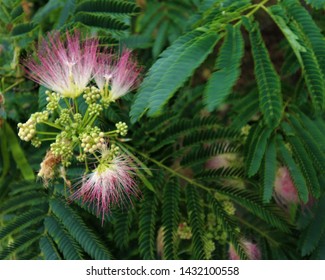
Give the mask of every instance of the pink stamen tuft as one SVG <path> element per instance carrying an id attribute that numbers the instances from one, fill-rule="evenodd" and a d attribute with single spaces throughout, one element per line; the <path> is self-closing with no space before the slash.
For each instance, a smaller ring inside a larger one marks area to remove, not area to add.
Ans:
<path id="1" fill-rule="evenodd" d="M 72 35 L 66 32 L 66 39 L 64 42 L 60 37 L 59 32 L 55 32 L 40 40 L 38 48 L 38 55 L 36 59 L 30 58 L 23 63 L 29 77 L 33 80 L 49 89 L 59 93 L 64 97 L 77 97 L 86 87 L 92 78 L 93 72 L 96 66 L 96 57 L 98 49 L 98 39 L 87 39 L 81 43 L 79 31 L 75 31 Z"/>
<path id="2" fill-rule="evenodd" d="M 94 78 L 99 89 L 103 89 L 105 81 L 108 81 L 110 88 L 110 92 L 109 97 L 112 102 L 123 96 L 130 91 L 137 87 L 139 81 L 138 80 L 141 69 L 133 59 L 130 50 L 124 49 L 120 57 L 115 57 L 110 53 L 103 57 L 97 60 L 98 64 L 98 70 L 96 73 Z"/>
<path id="3" fill-rule="evenodd" d="M 128 158 L 121 156 L 117 156 L 110 163 L 104 166 L 99 165 L 94 172 L 89 174 L 83 178 L 81 187 L 73 194 L 72 198 L 77 199 L 81 198 L 83 203 L 89 203 L 96 207 L 98 215 L 102 214 L 102 219 L 104 220 L 105 215 L 110 212 L 111 207 L 116 206 L 123 206 L 127 199 L 131 203 L 131 196 L 138 196 L 138 189 L 133 178 L 134 172 L 134 168 L 131 166 Z"/>
<path id="4" fill-rule="evenodd" d="M 291 178 L 289 171 L 287 167 L 280 167 L 277 172 L 276 176 L 275 185 L 275 193 L 278 199 L 279 199 L 284 203 L 286 204 L 291 203 L 298 203 L 299 201 L 298 193 L 296 188 Z"/>
<path id="5" fill-rule="evenodd" d="M 248 257 L 248 259 L 253 260 L 260 260 L 261 258 L 261 252 L 257 244 L 251 242 L 246 240 L 243 240 L 242 243 L 245 251 Z M 240 260 L 240 258 L 233 245 L 230 245 L 229 250 L 229 259 L 232 260 Z"/>

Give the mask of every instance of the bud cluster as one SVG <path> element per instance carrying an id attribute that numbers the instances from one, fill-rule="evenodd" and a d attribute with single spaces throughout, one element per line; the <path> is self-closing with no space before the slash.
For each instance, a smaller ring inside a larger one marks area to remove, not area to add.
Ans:
<path id="1" fill-rule="evenodd" d="M 184 222 L 180 224 L 179 224 L 177 232 L 177 234 L 180 238 L 181 239 L 188 240 L 192 238 L 192 234 L 191 229 L 187 224 L 188 223 Z"/>
<path id="2" fill-rule="evenodd" d="M 70 110 L 68 109 L 62 109 L 60 113 L 59 119 L 58 117 L 55 121 L 55 124 L 57 124 L 63 127 L 65 127 L 69 125 L 71 121 L 70 112 Z"/>
<path id="3" fill-rule="evenodd" d="M 96 116 L 96 117 L 100 115 L 100 114 L 103 110 L 103 106 L 100 104 L 94 103 L 90 103 L 88 107 L 90 117 L 91 116 Z"/>
<path id="4" fill-rule="evenodd" d="M 126 136 L 126 135 L 128 131 L 128 127 L 125 122 L 119 122 L 114 126 L 116 126 L 118 133 L 122 136 Z"/>
<path id="5" fill-rule="evenodd" d="M 102 148 L 106 146 L 105 143 L 104 133 L 100 131 L 101 130 L 97 127 L 88 127 L 88 128 L 85 132 L 80 135 L 81 146 L 83 149 L 85 153 L 93 153 L 97 150 Z"/>
<path id="6" fill-rule="evenodd" d="M 45 92 L 47 96 L 46 100 L 48 103 L 46 107 L 47 110 L 52 112 L 56 110 L 58 108 L 60 99 L 61 98 L 59 93 L 53 92 L 48 91 Z"/>
<path id="7" fill-rule="evenodd" d="M 84 92 L 83 97 L 85 101 L 88 105 L 95 103 L 101 98 L 101 94 L 99 89 L 93 86 L 91 87 L 87 87 Z"/>
<path id="8" fill-rule="evenodd" d="M 22 124 L 23 123 L 18 123 L 19 133 L 18 131 L 18 136 L 23 140 L 29 142 L 27 141 L 31 141 L 36 134 L 36 125 L 35 121 L 34 121 L 30 118 L 26 123 Z"/>
<path id="9" fill-rule="evenodd" d="M 23 140 L 28 142 L 29 141 L 33 140 L 36 134 L 36 124 L 47 120 L 48 118 L 48 112 L 46 111 L 42 111 L 44 112 L 37 112 L 31 115 L 31 116 L 26 123 L 18 123 L 19 133 L 18 131 L 18 136 Z"/>
<path id="10" fill-rule="evenodd" d="M 73 155 L 73 144 L 70 139 L 66 137 L 66 133 L 62 132 L 61 134 L 57 135 L 56 140 L 55 142 L 50 145 L 51 149 L 51 150 L 56 157 L 60 157 L 63 165 L 68 167 L 71 163 L 71 159 Z"/>

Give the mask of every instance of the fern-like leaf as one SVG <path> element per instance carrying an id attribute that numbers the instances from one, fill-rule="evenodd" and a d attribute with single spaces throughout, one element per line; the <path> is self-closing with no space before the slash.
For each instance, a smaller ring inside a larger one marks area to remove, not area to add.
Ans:
<path id="1" fill-rule="evenodd" d="M 243 40 L 240 29 L 240 26 L 233 27 L 232 25 L 227 25 L 226 29 L 227 33 L 223 44 L 221 48 L 219 56 L 216 63 L 216 67 L 217 71 L 213 73 L 208 82 L 205 93 L 205 103 L 209 111 L 211 111 L 218 107 L 226 98 L 230 94 L 231 90 L 235 84 L 240 74 L 240 64 L 244 51 L 244 45 Z"/>
<path id="2" fill-rule="evenodd" d="M 164 259 L 176 259 L 177 255 L 175 245 L 175 235 L 178 227 L 179 215 L 179 205 L 180 187 L 177 182 L 168 182 L 164 189 L 163 201 L 162 208 L 162 224 L 164 232 L 163 245 L 164 243 Z"/>
<path id="3" fill-rule="evenodd" d="M 300 122 L 294 115 L 289 115 L 289 119 L 293 126 L 295 130 L 295 133 L 299 136 L 301 140 L 304 144 L 307 150 L 312 156 L 312 158 L 319 170 L 324 171 L 325 171 L 325 153 L 321 148 L 321 144 L 317 143 L 307 129 L 309 129 L 303 127 Z"/>
<path id="4" fill-rule="evenodd" d="M 29 211 L 17 217 L 11 221 L 0 230 L 0 240 L 2 240 L 8 236 L 17 233 L 19 233 L 25 230 L 30 227 L 35 226 L 40 226 L 41 220 L 42 222 L 46 214 L 46 210 L 37 209 L 37 208 Z"/>
<path id="5" fill-rule="evenodd" d="M 306 203 L 308 200 L 308 190 L 306 182 L 301 170 L 292 157 L 292 156 L 285 145 L 282 138 L 278 137 L 277 141 L 277 145 L 279 148 L 282 157 L 284 162 L 288 169 L 291 177 L 298 191 L 299 196 L 302 201 Z"/>
<path id="6" fill-rule="evenodd" d="M 220 193 L 226 195 L 234 201 L 236 202 L 261 219 L 265 221 L 269 224 L 284 232 L 290 232 L 288 224 L 285 220 L 284 217 L 279 210 L 271 205 L 264 205 L 258 196 L 257 196 L 252 192 L 246 190 L 238 189 L 231 187 L 220 187 L 216 190 Z"/>
<path id="7" fill-rule="evenodd" d="M 131 119 L 133 123 L 143 114 L 146 108 L 150 108 L 148 114 L 151 116 L 156 115 L 161 112 L 163 106 L 186 81 L 191 76 L 195 70 L 205 59 L 212 50 L 219 38 L 219 36 L 215 33 L 207 32 L 203 32 L 199 30 L 194 30 L 177 39 L 171 46 L 160 55 L 160 57 L 150 69 L 147 76 L 141 86 L 133 104 L 130 113 Z"/>
<path id="8" fill-rule="evenodd" d="M 243 245 L 240 241 L 240 237 L 239 233 L 237 229 L 237 225 L 234 219 L 226 213 L 226 212 L 220 204 L 215 198 L 216 197 L 209 196 L 209 201 L 216 216 L 220 218 L 219 220 L 220 220 L 222 227 L 227 234 L 229 239 L 229 240 L 234 247 L 240 258 L 241 259 L 247 259 L 247 257 L 245 249 Z"/>
<path id="9" fill-rule="evenodd" d="M 217 143 L 219 144 L 212 145 L 207 148 L 201 146 L 197 149 L 193 149 L 187 154 L 182 158 L 181 163 L 182 166 L 190 167 L 198 164 L 202 164 L 204 163 L 212 157 L 217 155 L 220 154 L 231 153 L 235 153 L 239 151 L 239 147 L 237 144 L 221 143 Z"/>
<path id="10" fill-rule="evenodd" d="M 59 199 L 50 199 L 50 205 L 51 209 L 55 215 L 61 222 L 70 234 L 91 257 L 97 260 L 103 260 L 112 259 L 111 253 L 107 249 L 105 245 L 99 239 L 85 224 L 80 217 L 74 210 Z"/>
<path id="11" fill-rule="evenodd" d="M 260 30 L 258 23 L 249 21 L 247 18 L 243 18 L 245 26 L 249 33 L 252 51 L 255 67 L 254 69 L 258 87 L 259 91 L 259 97 L 260 107 L 265 121 L 271 128 L 275 128 L 279 123 L 281 119 L 282 115 L 282 105 L 281 86 L 280 79 L 270 59 L 269 54 L 265 46 Z"/>
<path id="12" fill-rule="evenodd" d="M 318 9 L 325 9 L 325 1 L 323 0 L 305 0 L 306 3 L 310 4 L 313 8 Z"/>
<path id="13" fill-rule="evenodd" d="M 139 220 L 139 247 L 140 253 L 144 259 L 155 259 L 155 251 L 156 222 L 157 210 L 158 202 L 156 196 L 152 193 L 147 190 L 143 190 L 144 196 L 141 205 Z"/>
<path id="14" fill-rule="evenodd" d="M 46 230 L 55 242 L 66 260 L 79 260 L 83 259 L 82 252 L 82 250 L 79 244 L 77 244 L 70 234 L 65 230 L 56 218 L 50 216 L 45 219 L 44 224 Z"/>
<path id="15" fill-rule="evenodd" d="M 265 156 L 264 160 L 263 181 L 263 200 L 266 204 L 267 203 L 271 200 L 273 192 L 274 183 L 275 183 L 276 170 L 277 166 L 276 155 L 276 147 L 274 139 L 271 139 L 268 144 L 266 148 Z"/>
<path id="16" fill-rule="evenodd" d="M 303 64 L 302 68 L 304 72 L 305 80 L 315 108 L 316 112 L 320 112 L 324 108 L 325 100 L 325 83 L 324 79 L 325 75 L 325 43 L 322 35 L 319 29 L 307 11 L 300 5 L 298 1 L 292 0 L 287 0 L 283 3 L 291 20 L 290 25 L 291 28 L 299 38 L 301 44 L 305 49 L 306 51 L 301 53 Z"/>
<path id="17" fill-rule="evenodd" d="M 110 13 L 117 13 L 130 14 L 135 13 L 139 11 L 139 8 L 133 3 L 128 1 L 120 0 L 94 0 L 96 1 L 90 0 L 92 1 L 86 0 L 88 1 L 82 1 L 76 8 L 76 12 L 89 12 Z"/>
<path id="18" fill-rule="evenodd" d="M 120 30 L 125 30 L 129 27 L 125 23 L 116 18 L 112 17 L 108 15 L 104 15 L 100 14 L 83 12 L 80 12 L 76 14 L 75 19 L 77 22 L 81 22 L 87 26 L 101 28 L 105 29 Z"/>
<path id="19" fill-rule="evenodd" d="M 325 210 L 325 196 L 324 196 L 319 200 L 317 208 L 315 212 L 315 215 L 308 226 L 305 232 L 303 233 L 302 238 L 302 243 L 301 247 L 302 255 L 304 256 L 311 253 L 313 251 L 314 251 L 318 244 L 322 236 L 325 232 L 325 225 L 324 218 L 323 214 Z"/>
<path id="20" fill-rule="evenodd" d="M 17 212 L 25 208 L 30 207 L 34 207 L 42 204 L 46 204 L 48 199 L 45 195 L 38 191 L 28 191 L 28 192 L 21 193 L 23 194 L 13 196 L 9 198 L 0 205 L 0 211 L 1 215 L 12 213 L 17 211 Z"/>
<path id="21" fill-rule="evenodd" d="M 38 242 L 41 236 L 42 235 L 38 232 L 32 231 L 28 231 L 28 232 L 19 237 L 12 243 L 7 247 L 0 251 L 0 258 L 1 260 L 10 259 L 14 257 L 17 254 L 26 250 L 29 250 L 34 244 Z"/>
<path id="22" fill-rule="evenodd" d="M 252 139 L 249 145 L 248 153 L 247 157 L 248 175 L 250 177 L 256 174 L 258 171 L 260 167 L 266 150 L 268 138 L 269 138 L 272 132 L 272 129 L 267 127 L 263 127 L 262 125 L 258 125 L 257 129 L 253 130 L 251 130 L 253 134 Z"/>
<path id="23" fill-rule="evenodd" d="M 320 185 L 318 180 L 316 171 L 314 167 L 311 159 L 304 147 L 304 145 L 300 139 L 296 136 L 293 128 L 287 123 L 283 123 L 282 127 L 285 132 L 287 136 L 286 138 L 289 142 L 292 148 L 294 155 L 297 160 L 305 178 L 308 186 L 312 193 L 315 198 L 319 198 L 321 189 L 320 190 Z"/>
<path id="24" fill-rule="evenodd" d="M 203 208 L 200 201 L 200 197 L 198 191 L 192 186 L 186 186 L 186 196 L 187 210 L 189 218 L 189 224 L 191 228 L 192 234 L 192 253 L 194 259 L 206 259 L 205 250 L 205 241 L 206 243 L 204 232 Z"/>
<path id="25" fill-rule="evenodd" d="M 60 260 L 62 259 L 52 239 L 48 236 L 45 236 L 40 239 L 39 244 L 41 251 L 44 256 L 46 260 Z"/>
<path id="26" fill-rule="evenodd" d="M 129 242 L 130 238 L 129 233 L 130 235 L 130 229 L 131 215 L 132 213 L 127 211 L 123 212 L 119 210 L 119 211 L 114 212 L 114 220 L 115 218 L 114 225 L 114 239 L 116 244 L 120 249 L 124 249 L 128 247 Z"/>

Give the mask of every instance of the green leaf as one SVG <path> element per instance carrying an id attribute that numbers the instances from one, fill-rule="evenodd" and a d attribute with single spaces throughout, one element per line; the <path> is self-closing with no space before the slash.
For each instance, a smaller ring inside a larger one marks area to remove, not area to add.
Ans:
<path id="1" fill-rule="evenodd" d="M 271 200 L 272 196 L 276 173 L 277 164 L 276 157 L 276 147 L 274 139 L 273 138 L 269 141 L 265 154 L 264 163 L 263 184 L 263 200 L 266 204 L 267 203 Z"/>
<path id="2" fill-rule="evenodd" d="M 176 244 L 175 239 L 179 221 L 179 206 L 180 188 L 179 183 L 175 182 L 168 182 L 164 189 L 163 201 L 162 212 L 162 223 L 164 235 L 163 236 L 164 252 L 164 256 L 163 254 L 164 259 L 176 259 L 177 254 L 176 251 Z"/>
<path id="3" fill-rule="evenodd" d="M 247 259 L 247 254 L 245 249 L 243 245 L 240 241 L 240 235 L 238 230 L 238 226 L 236 222 L 224 209 L 220 202 L 216 200 L 214 196 L 209 196 L 209 201 L 215 214 L 219 219 L 221 226 L 227 234 L 229 239 L 229 240 L 234 247 L 240 258 L 241 259 Z"/>
<path id="4" fill-rule="evenodd" d="M 282 105 L 281 86 L 280 79 L 271 61 L 260 31 L 260 28 L 257 22 L 252 22 L 246 18 L 243 18 L 243 22 L 249 34 L 254 62 L 255 65 L 254 70 L 257 83 L 259 91 L 259 97 L 260 107 L 265 121 L 271 128 L 275 128 L 279 123 L 281 119 L 282 115 Z"/>
<path id="5" fill-rule="evenodd" d="M 15 239 L 16 240 L 7 247 L 1 250 L 0 251 L 0 258 L 1 260 L 13 258 L 17 253 L 26 251 L 27 250 L 34 244 L 39 241 L 42 235 L 38 232 L 32 231 L 28 231 L 21 236 Z"/>
<path id="6" fill-rule="evenodd" d="M 78 6 L 77 5 L 76 12 L 84 11 L 82 12 L 89 12 L 108 13 L 121 13 L 125 14 L 130 13 L 134 13 L 139 11 L 139 8 L 133 3 L 129 1 L 121 0 L 90 0 L 86 1 L 82 1 Z"/>
<path id="7" fill-rule="evenodd" d="M 324 170 L 325 172 L 325 151 L 323 151 L 321 147 L 322 147 L 323 143 L 318 143 L 314 138 L 309 132 L 309 128 L 307 127 L 303 127 L 298 119 L 293 115 L 289 115 L 288 118 L 292 124 L 295 130 L 295 132 L 300 138 L 300 139 L 304 144 L 306 148 L 310 155 L 311 155 L 316 167 L 323 172 Z"/>
<path id="8" fill-rule="evenodd" d="M 0 233 L 0 240 L 2 240 L 8 236 L 16 233 L 20 233 L 24 231 L 28 231 L 28 227 L 29 228 L 36 225 L 40 225 L 40 224 L 43 220 L 46 214 L 47 213 L 43 210 L 35 208 L 18 216 L 14 219 L 1 228 Z"/>
<path id="9" fill-rule="evenodd" d="M 186 186 L 187 209 L 189 220 L 189 224 L 191 228 L 192 234 L 192 252 L 194 259 L 206 259 L 205 250 L 204 251 L 206 239 L 205 241 L 204 224 L 203 218 L 204 214 L 202 205 L 200 201 L 200 197 L 195 187 L 191 186 Z"/>
<path id="10" fill-rule="evenodd" d="M 325 99 L 325 79 L 324 81 L 325 73 L 325 40 L 320 30 L 308 12 L 300 5 L 298 1 L 292 0 L 285 0 L 283 4 L 290 18 L 290 27 L 300 39 L 300 43 L 306 48 L 306 52 L 301 53 L 303 63 L 302 67 L 308 89 L 313 101 L 316 112 L 322 111 L 324 109 Z"/>
<path id="11" fill-rule="evenodd" d="M 9 124 L 5 123 L 4 127 L 6 132 L 8 142 L 8 146 L 16 163 L 17 166 L 20 170 L 25 180 L 35 180 L 35 176 L 33 171 L 26 158 L 24 152 L 20 146 L 16 135 L 13 131 Z"/>
<path id="12" fill-rule="evenodd" d="M 169 26 L 169 22 L 167 21 L 163 21 L 159 27 L 159 31 L 157 33 L 157 37 L 155 38 L 152 50 L 153 56 L 155 59 L 160 54 L 165 45 L 167 37 L 167 33 Z"/>
<path id="13" fill-rule="evenodd" d="M 8 141 L 5 129 L 5 125 L 4 124 L 1 128 L 0 126 L 0 138 L 1 140 L 0 145 L 1 153 L 2 159 L 1 157 L 2 167 L 2 172 L 0 178 L 0 183 L 1 185 L 2 181 L 9 171 L 10 169 L 10 156 L 8 146 Z"/>
<path id="14" fill-rule="evenodd" d="M 282 123 L 283 130 L 286 134 L 286 138 L 289 142 L 293 150 L 294 155 L 297 160 L 305 178 L 309 188 L 315 198 L 319 198 L 321 189 L 320 188 L 319 180 L 318 180 L 316 171 L 314 167 L 311 159 L 304 147 L 304 145 L 301 140 L 297 137 L 295 132 L 293 128 L 287 123 Z"/>
<path id="15" fill-rule="evenodd" d="M 277 143 L 282 157 L 284 162 L 288 169 L 291 177 L 297 189 L 300 198 L 304 203 L 308 202 L 309 197 L 307 196 L 309 195 L 307 185 L 304 177 L 300 168 L 296 163 L 292 157 L 292 156 L 285 145 L 282 138 L 279 136 L 277 140 Z"/>
<path id="16" fill-rule="evenodd" d="M 227 31 L 226 35 L 225 40 L 221 48 L 219 56 L 217 60 L 215 68 L 217 69 L 210 78 L 206 87 L 204 101 L 209 111 L 216 109 L 227 97 L 230 93 L 238 78 L 240 74 L 240 65 L 242 57 L 244 53 L 244 44 L 239 25 L 235 27 L 231 25 L 227 25 L 226 29 Z"/>
<path id="17" fill-rule="evenodd" d="M 325 9 L 325 0 L 305 0 L 306 3 L 310 4 L 313 8 L 318 9 Z"/>
<path id="18" fill-rule="evenodd" d="M 128 25 L 127 25 L 122 21 L 116 18 L 112 17 L 108 15 L 96 14 L 97 13 L 79 12 L 75 15 L 75 20 L 84 24 L 91 27 L 95 27 L 99 28 L 117 30 L 124 30 L 128 29 Z"/>
<path id="19" fill-rule="evenodd" d="M 67 21 L 67 20 L 71 14 L 72 15 L 75 9 L 76 4 L 76 0 L 67 0 L 64 5 L 60 13 L 60 15 L 56 25 L 59 28 L 63 26 Z"/>
<path id="20" fill-rule="evenodd" d="M 156 233 L 156 228 L 157 210 L 158 202 L 156 197 L 153 192 L 147 191 L 149 190 L 144 190 L 143 193 L 144 197 L 142 201 L 140 210 L 139 219 L 139 248 L 141 256 L 145 259 L 155 259 L 156 245 L 155 241 Z"/>
<path id="21" fill-rule="evenodd" d="M 44 221 L 44 225 L 48 234 L 51 236 L 57 245 L 57 246 L 62 253 L 65 259 L 70 260 L 79 260 L 83 259 L 82 255 L 82 251 L 80 247 L 75 241 L 72 237 L 64 228 L 55 217 L 49 216 Z"/>
<path id="22" fill-rule="evenodd" d="M 38 26 L 33 23 L 23 23 L 15 25 L 11 32 L 11 36 L 21 36 L 34 30 L 34 29 Z"/>
<path id="23" fill-rule="evenodd" d="M 32 19 L 32 22 L 38 24 L 51 14 L 55 10 L 62 7 L 64 4 L 65 3 L 61 0 L 49 0 L 44 6 L 37 10 Z"/>
<path id="24" fill-rule="evenodd" d="M 284 215 L 278 210 L 280 209 L 275 207 L 271 204 L 263 204 L 259 197 L 253 192 L 248 190 L 231 187 L 218 187 L 217 192 L 223 194 L 227 196 L 261 219 L 265 221 L 269 224 L 278 229 L 284 232 L 291 232 L 288 224 L 285 220 Z"/>
<path id="25" fill-rule="evenodd" d="M 60 260 L 62 259 L 54 243 L 50 237 L 49 236 L 45 236 L 41 238 L 39 243 L 41 251 L 44 256 L 46 260 Z"/>
<path id="26" fill-rule="evenodd" d="M 127 249 L 129 245 L 130 240 L 132 213 L 131 211 L 127 211 L 119 210 L 115 212 L 114 213 L 114 240 L 117 245 L 120 249 Z"/>
<path id="27" fill-rule="evenodd" d="M 306 230 L 303 234 L 302 239 L 302 243 L 301 247 L 302 255 L 305 256 L 311 253 L 317 246 L 321 238 L 325 231 L 325 222 L 324 218 L 325 206 L 325 196 L 324 196 L 318 201 L 318 205 L 313 218 L 311 222 Z"/>
<path id="28" fill-rule="evenodd" d="M 152 116 L 161 113 L 162 107 L 186 81 L 201 64 L 212 50 L 219 38 L 219 36 L 215 33 L 205 32 L 198 30 L 194 30 L 177 39 L 173 44 L 160 55 L 160 57 L 150 69 L 147 76 L 143 82 L 136 96 L 135 101 L 131 108 L 130 116 L 133 123 L 136 122 L 148 107 L 149 109 L 148 115 Z"/>
<path id="29" fill-rule="evenodd" d="M 254 133 L 251 141 L 249 145 L 248 156 L 247 155 L 248 176 L 251 177 L 255 175 L 258 171 L 260 167 L 266 150 L 268 138 L 269 138 L 272 132 L 272 128 L 265 127 L 258 125 L 257 129 L 250 133 Z"/>
<path id="30" fill-rule="evenodd" d="M 66 229 L 80 245 L 93 259 L 98 260 L 108 260 L 113 258 L 105 245 L 93 232 L 83 221 L 80 217 L 74 210 L 59 199 L 51 199 L 50 202 L 50 207 L 55 216 L 59 219 Z"/>

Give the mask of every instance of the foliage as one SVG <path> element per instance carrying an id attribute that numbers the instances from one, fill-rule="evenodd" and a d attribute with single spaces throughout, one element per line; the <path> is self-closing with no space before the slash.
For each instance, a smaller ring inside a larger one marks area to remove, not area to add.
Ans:
<path id="1" fill-rule="evenodd" d="M 324 209 L 325 129 L 324 109 L 325 99 L 325 78 L 324 1 L 291 0 L 273 1 L 188 0 L 148 1 L 110 0 L 11 1 L 1 0 L 0 5 L 0 138 L 0 259 L 228 259 L 231 247 L 241 259 L 252 258 L 245 245 L 249 241 L 257 245 L 264 259 L 324 259 L 325 227 L 322 215 Z M 110 110 L 100 115 L 98 124 L 103 131 L 112 130 L 112 124 L 121 120 L 129 125 L 128 137 L 115 143 L 133 162 L 140 194 L 126 205 L 113 206 L 104 217 L 98 213 L 95 206 L 72 198 L 74 190 L 85 171 L 75 162 L 45 187 L 35 178 L 49 145 L 36 149 L 27 143 L 20 142 L 16 132 L 17 123 L 26 121 L 30 114 L 46 106 L 45 89 L 28 80 L 20 64 L 35 50 L 35 43 L 48 32 L 55 30 L 65 31 L 79 29 L 82 34 L 98 38 L 103 49 L 123 47 L 134 48 L 146 73 L 135 94 L 130 93 L 110 106 Z M 280 189 L 286 184 L 290 184 L 290 202 Z M 279 174 L 281 170 L 288 170 L 286 182 Z"/>

